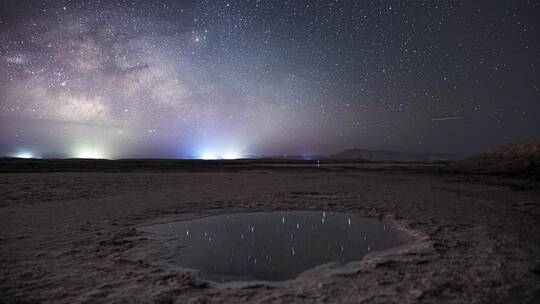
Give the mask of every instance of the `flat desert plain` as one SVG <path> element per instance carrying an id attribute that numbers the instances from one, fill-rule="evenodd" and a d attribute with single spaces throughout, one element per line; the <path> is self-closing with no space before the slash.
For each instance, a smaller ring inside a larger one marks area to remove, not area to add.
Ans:
<path id="1" fill-rule="evenodd" d="M 443 173 L 431 167 L 413 169 L 396 166 L 274 166 L 255 165 L 207 167 L 199 169 L 194 165 L 177 169 L 145 169 L 106 171 L 101 169 L 80 171 L 47 169 L 40 172 L 0 172 L 0 302 L 7 303 L 357 303 L 538 303 L 540 299 L 540 189 L 536 182 L 489 176 L 471 176 Z M 383 219 L 401 231 L 403 246 L 369 255 L 362 260 L 344 265 L 334 264 L 323 265 L 307 272 L 292 280 L 279 282 L 237 282 L 222 284 L 200 280 L 193 272 L 167 267 L 158 258 L 164 246 L 136 228 L 162 219 L 190 214 L 206 215 L 275 210 L 320 210 L 346 212 Z"/>

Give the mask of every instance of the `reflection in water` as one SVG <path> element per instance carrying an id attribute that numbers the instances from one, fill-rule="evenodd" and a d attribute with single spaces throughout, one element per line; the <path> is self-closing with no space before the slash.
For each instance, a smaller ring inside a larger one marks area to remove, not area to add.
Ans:
<path id="1" fill-rule="evenodd" d="M 289 211 L 285 212 L 268 212 L 229 214 L 147 226 L 140 230 L 152 233 L 165 240 L 175 249 L 171 262 L 176 265 L 197 270 L 202 278 L 217 281 L 256 280 L 284 280 L 294 278 L 304 271 L 319 265 L 331 262 L 345 263 L 358 260 L 371 251 L 380 250 L 399 245 L 397 232 L 380 221 L 343 213 L 307 211 Z"/>

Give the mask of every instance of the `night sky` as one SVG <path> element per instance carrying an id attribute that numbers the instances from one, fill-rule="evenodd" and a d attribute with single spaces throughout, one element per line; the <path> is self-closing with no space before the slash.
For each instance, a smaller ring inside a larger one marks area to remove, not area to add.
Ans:
<path id="1" fill-rule="evenodd" d="M 349 148 L 380 149 L 417 152 L 475 153 L 499 144 L 540 139 L 540 1 L 408 1 L 276 1 L 113 1 L 1 0 L 0 8 L 0 155 L 47 157 L 159 157 L 232 158 L 251 155 L 289 154 L 306 155 L 336 153 Z"/>

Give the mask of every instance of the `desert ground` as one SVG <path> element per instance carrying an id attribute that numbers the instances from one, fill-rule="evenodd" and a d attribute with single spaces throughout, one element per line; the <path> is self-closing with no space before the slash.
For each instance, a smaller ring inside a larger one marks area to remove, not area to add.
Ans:
<path id="1" fill-rule="evenodd" d="M 0 179 L 0 303 L 370 303 L 540 303 L 540 188 L 537 181 L 496 176 L 466 175 L 439 171 L 439 166 L 341 165 L 334 164 L 260 165 L 249 164 L 209 166 L 199 164 L 176 166 L 134 166 L 129 170 L 124 167 L 110 170 L 89 162 L 76 169 L 68 166 L 55 170 L 48 167 L 15 167 L 4 164 Z M 137 229 L 141 225 L 184 214 L 217 214 L 265 210 L 320 210 L 349 212 L 385 220 L 399 228 L 407 242 L 400 247 L 366 256 L 363 260 L 345 265 L 325 265 L 304 273 L 296 279 L 282 282 L 251 282 L 222 284 L 202 281 L 193 273 L 166 267 L 155 258 L 163 246 Z"/>

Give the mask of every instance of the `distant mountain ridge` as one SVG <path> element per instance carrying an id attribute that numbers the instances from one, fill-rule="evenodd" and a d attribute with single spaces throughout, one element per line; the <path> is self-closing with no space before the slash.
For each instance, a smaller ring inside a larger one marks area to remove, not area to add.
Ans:
<path id="1" fill-rule="evenodd" d="M 274 159 L 293 160 L 314 160 L 327 159 L 328 157 L 320 155 L 260 155 L 256 156 L 252 156 L 251 158 L 262 159 Z"/>
<path id="2" fill-rule="evenodd" d="M 331 159 L 341 159 L 348 160 L 355 159 L 379 162 L 386 161 L 408 162 L 421 161 L 447 161 L 463 159 L 467 155 L 455 154 L 427 153 L 406 153 L 382 150 L 349 149 L 330 156 Z"/>

